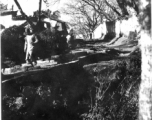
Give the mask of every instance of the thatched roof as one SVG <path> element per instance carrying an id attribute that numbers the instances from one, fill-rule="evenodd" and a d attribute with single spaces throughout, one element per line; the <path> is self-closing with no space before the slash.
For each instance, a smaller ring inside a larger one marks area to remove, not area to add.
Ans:
<path id="1" fill-rule="evenodd" d="M 16 15 L 17 13 L 17 11 L 5 10 L 1 10 L 0 12 L 0 16 L 12 15 Z"/>
<path id="2" fill-rule="evenodd" d="M 12 16 L 12 20 L 16 21 L 19 20 L 26 20 L 25 16 L 19 15 L 17 16 Z M 37 18 L 35 17 L 28 17 L 33 21 L 37 21 Z"/>

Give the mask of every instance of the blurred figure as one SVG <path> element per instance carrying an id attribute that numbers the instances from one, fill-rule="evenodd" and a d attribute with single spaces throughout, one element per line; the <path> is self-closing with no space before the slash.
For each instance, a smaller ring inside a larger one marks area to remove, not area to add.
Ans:
<path id="1" fill-rule="evenodd" d="M 34 66 L 35 63 L 36 66 L 37 63 L 36 58 L 36 54 L 35 49 L 37 42 L 38 44 L 38 39 L 36 35 L 34 33 L 32 28 L 30 27 L 28 27 L 25 32 L 26 36 L 25 39 L 25 43 L 24 50 L 26 53 L 26 59 L 25 59 L 27 64 L 32 64 L 30 65 Z M 34 62 L 34 64 L 32 63 Z"/>
<path id="2" fill-rule="evenodd" d="M 55 41 L 57 49 L 57 54 L 61 54 L 65 52 L 68 47 L 67 40 L 66 36 L 68 35 L 66 24 L 65 22 L 57 22 L 54 28 L 55 30 L 55 38 L 56 36 Z"/>
<path id="3" fill-rule="evenodd" d="M 75 34 L 73 29 L 71 29 L 69 33 L 70 37 L 69 41 L 68 42 L 70 48 L 72 48 L 76 46 L 75 43 L 75 38 L 76 40 Z"/>

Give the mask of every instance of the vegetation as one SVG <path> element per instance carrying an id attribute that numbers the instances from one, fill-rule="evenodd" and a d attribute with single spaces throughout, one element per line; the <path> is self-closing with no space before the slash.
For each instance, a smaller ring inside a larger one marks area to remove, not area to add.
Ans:
<path id="1" fill-rule="evenodd" d="M 1 34 L 1 43 L 2 57 L 2 61 L 3 63 L 5 59 L 8 58 L 12 60 L 13 61 L 17 62 L 18 64 L 24 61 L 24 56 L 25 56 L 23 48 L 24 48 L 24 28 L 21 24 L 20 26 L 13 26 L 9 28 L 6 28 Z"/>
<path id="2" fill-rule="evenodd" d="M 138 55 L 132 55 L 127 59 L 123 59 L 117 60 L 117 61 L 112 70 L 110 70 L 111 66 L 108 69 L 107 67 L 108 71 L 104 75 L 103 73 L 104 71 L 97 65 L 90 69 L 90 73 L 91 71 L 95 76 L 96 81 L 99 85 L 100 86 L 96 87 L 96 92 L 95 103 L 89 113 L 85 114 L 81 116 L 87 120 L 103 120 L 101 119 L 108 120 L 134 120 L 138 119 L 138 114 L 139 108 L 138 103 L 139 97 L 138 92 L 141 79 L 141 56 L 139 51 L 138 50 Z M 111 77 L 109 80 L 108 77 L 109 75 L 110 77 L 113 72 L 115 77 L 113 78 L 115 79 L 110 79 L 114 77 Z M 94 71 L 91 70 L 96 70 L 94 74 Z"/>
<path id="3" fill-rule="evenodd" d="M 140 50 L 132 53 L 129 57 L 125 58 L 120 58 L 115 60 L 109 61 L 102 61 L 102 62 L 82 67 L 79 63 L 74 66 L 67 67 L 53 68 L 56 70 L 45 71 L 40 74 L 32 75 L 14 79 L 15 82 L 10 81 L 4 84 L 3 85 L 2 101 L 3 109 L 3 119 L 9 120 L 16 119 L 20 120 L 21 119 L 42 119 L 40 120 L 47 119 L 75 119 L 98 120 L 137 120 L 138 118 L 139 107 L 138 103 L 139 99 L 139 95 L 138 95 L 141 79 L 141 54 Z M 100 20 L 104 20 L 102 19 L 105 18 L 110 21 L 129 15 L 128 9 L 127 8 L 128 6 L 132 8 L 136 11 L 137 15 L 139 15 L 138 1 L 118 0 L 112 2 L 107 0 L 81 0 L 84 2 L 81 6 L 76 8 L 76 9 L 88 19 L 84 19 L 88 26 L 90 30 L 94 29 L 96 25 L 92 22 L 88 21 L 94 17 L 96 23 L 96 21 L 100 15 Z M 12 59 L 21 58 L 17 56 L 22 54 L 19 53 L 23 45 L 23 29 L 20 25 L 19 27 L 14 26 L 5 30 L 2 34 L 2 56 L 9 57 Z M 53 49 L 55 48 L 54 43 L 52 39 L 55 35 L 54 31 L 49 30 L 45 30 L 37 34 L 41 40 L 42 49 L 48 46 L 44 43 L 48 41 L 50 45 Z M 151 8 L 150 7 L 148 4 L 139 19 L 144 30 L 148 30 L 148 35 L 150 32 L 150 12 L 147 11 Z M 85 8 L 88 4 L 93 10 L 91 17 L 86 14 L 89 11 Z M 105 62 L 107 65 L 100 65 Z M 8 34 L 12 36 L 8 38 Z M 7 45 L 11 43 L 11 47 Z M 72 6 L 75 10 L 74 6 Z"/>
<path id="4" fill-rule="evenodd" d="M 3 92 L 2 95 L 3 115 L 3 119 L 11 120 L 12 118 L 19 119 L 39 119 L 43 120 L 52 119 L 63 119 L 73 119 L 100 120 L 104 119 L 108 120 L 115 119 L 126 120 L 130 119 L 132 120 L 136 120 L 138 116 L 138 93 L 141 77 L 140 79 L 141 69 L 141 60 L 140 51 L 136 51 L 131 56 L 126 59 L 123 58 L 110 61 L 104 61 L 94 64 L 86 65 L 83 70 L 81 65 L 74 64 L 61 66 L 55 68 L 35 75 L 32 75 L 16 79 L 14 82 L 12 81 L 4 83 L 2 88 Z M 105 62 L 106 63 L 105 67 L 101 64 Z"/>
<path id="5" fill-rule="evenodd" d="M 8 61 L 15 62 L 14 65 L 16 64 L 20 64 L 25 62 L 25 54 L 24 50 L 25 36 L 24 34 L 25 30 L 24 26 L 27 24 L 25 23 L 19 26 L 13 26 L 6 29 L 1 33 L 2 55 L 2 62 L 6 63 L 9 67 L 10 66 L 10 62 L 5 62 Z M 46 58 L 51 56 L 49 55 L 56 54 L 60 54 L 66 50 L 67 48 L 67 46 L 66 39 L 59 40 L 58 36 L 55 30 L 53 29 L 44 29 L 43 31 L 39 32 L 36 33 L 37 37 L 38 35 L 39 40 L 37 52 L 37 56 L 41 58 L 41 59 L 45 59 Z M 58 44 L 58 48 L 57 46 Z M 57 41 L 58 40 L 60 41 Z"/>

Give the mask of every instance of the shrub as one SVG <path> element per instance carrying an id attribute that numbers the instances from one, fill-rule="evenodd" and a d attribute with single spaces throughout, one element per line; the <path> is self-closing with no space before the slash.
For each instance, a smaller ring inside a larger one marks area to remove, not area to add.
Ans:
<path id="1" fill-rule="evenodd" d="M 103 72 L 100 73 L 99 70 L 97 76 L 94 78 L 98 79 L 97 81 L 99 85 L 100 86 L 96 86 L 96 90 L 95 105 L 91 108 L 89 113 L 83 114 L 82 113 L 82 117 L 86 120 L 132 120 L 136 120 L 138 117 L 138 94 L 141 77 L 141 58 L 140 51 L 138 51 L 137 54 L 132 55 L 126 59 L 116 60 L 116 63 L 113 68 L 120 72 L 117 73 L 117 79 L 113 81 L 107 82 L 109 76 L 105 77 L 107 78 L 101 77 Z M 110 74 L 110 70 L 109 68 L 109 72 Z"/>

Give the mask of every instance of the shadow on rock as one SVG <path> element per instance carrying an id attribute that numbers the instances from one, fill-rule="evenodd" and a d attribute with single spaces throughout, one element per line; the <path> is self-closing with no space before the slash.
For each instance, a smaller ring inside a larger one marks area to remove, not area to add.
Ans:
<path id="1" fill-rule="evenodd" d="M 93 98 L 95 94 L 94 87 L 94 82 L 92 78 L 83 68 L 83 67 L 77 64 L 69 64 L 67 65 L 59 66 L 49 70 L 42 71 L 42 72 L 38 74 L 34 74 L 17 78 L 7 82 L 3 83 L 2 88 L 2 99 L 3 119 L 8 120 L 16 119 L 17 120 L 22 119 L 27 120 L 36 119 L 41 120 L 46 119 L 44 120 L 50 119 L 59 120 L 57 119 L 66 120 L 72 120 L 70 119 L 76 120 L 81 119 L 80 116 L 82 114 L 88 112 L 91 106 L 95 102 L 90 98 Z"/>

